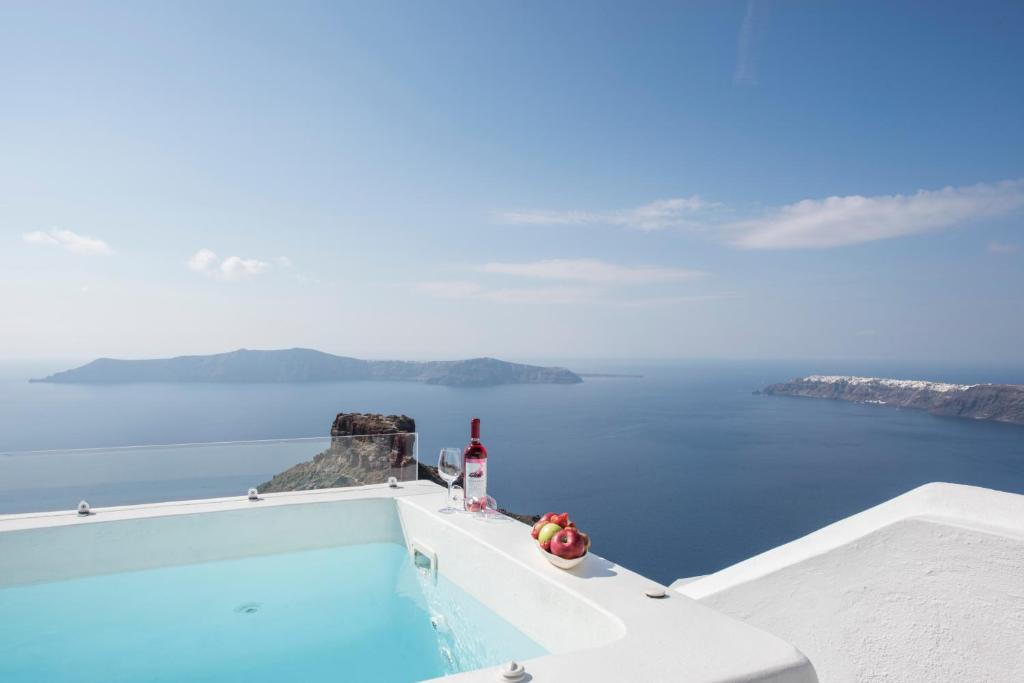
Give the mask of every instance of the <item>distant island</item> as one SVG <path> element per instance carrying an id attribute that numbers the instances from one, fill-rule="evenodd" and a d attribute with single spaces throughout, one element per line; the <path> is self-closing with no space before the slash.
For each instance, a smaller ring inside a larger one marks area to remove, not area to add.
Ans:
<path id="1" fill-rule="evenodd" d="M 788 396 L 830 399 L 924 410 L 934 415 L 997 421 L 1024 425 L 1024 385 L 980 384 L 966 385 L 924 381 L 848 376 L 813 375 L 788 382 L 771 385 L 757 393 Z"/>
<path id="2" fill-rule="evenodd" d="M 430 362 L 364 360 L 334 355 L 310 349 L 295 348 L 283 350 L 240 350 L 218 354 L 142 360 L 125 360 L 101 358 L 82 366 L 30 381 L 54 383 L 86 383 L 90 384 L 152 382 L 281 383 L 343 381 L 409 381 L 448 386 L 488 386 L 506 384 L 575 384 L 583 381 L 580 376 L 564 368 L 517 364 L 490 358 Z"/>

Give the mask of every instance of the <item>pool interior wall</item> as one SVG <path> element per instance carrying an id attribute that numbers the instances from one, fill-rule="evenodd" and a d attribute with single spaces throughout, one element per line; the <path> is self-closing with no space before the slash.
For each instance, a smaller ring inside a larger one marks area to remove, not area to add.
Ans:
<path id="1" fill-rule="evenodd" d="M 404 547 L 394 543 L 370 543 L 100 575 L 0 589 L 0 679 L 7 683 L 129 683 L 135 681 L 303 681 L 372 680 L 384 683 L 406 683 L 499 664 L 510 659 L 544 655 L 546 651 L 446 579 L 424 576 L 414 568 Z"/>
<path id="2" fill-rule="evenodd" d="M 418 680 L 546 654 L 546 650 L 442 575 L 419 573 L 410 562 L 394 499 L 368 499 L 124 520 L 0 533 L 0 675 L 4 681 L 281 680 L 297 676 L 304 680 Z"/>
<path id="3" fill-rule="evenodd" d="M 373 543 L 405 543 L 393 498 L 362 499 L 264 507 L 259 502 L 241 509 L 104 521 L 101 515 L 85 523 L 5 532 L 0 535 L 0 586 L 66 579 L 109 573 L 131 571 L 340 546 Z"/>

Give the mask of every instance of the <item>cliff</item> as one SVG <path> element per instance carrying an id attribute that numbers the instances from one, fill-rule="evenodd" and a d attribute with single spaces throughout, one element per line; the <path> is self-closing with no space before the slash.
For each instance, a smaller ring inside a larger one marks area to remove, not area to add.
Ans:
<path id="1" fill-rule="evenodd" d="M 407 361 L 373 361 L 333 355 L 310 349 L 254 351 L 244 349 L 220 354 L 143 360 L 97 359 L 81 367 L 57 373 L 35 381 L 61 383 L 201 382 L 234 383 L 264 383 L 375 380 L 423 382 L 429 384 L 456 386 L 483 386 L 526 383 L 571 384 L 583 382 L 579 376 L 564 368 L 519 364 L 488 358 L 448 361 L 415 362 Z"/>
<path id="2" fill-rule="evenodd" d="M 312 460 L 300 463 L 280 473 L 257 487 L 261 493 L 356 486 L 386 482 L 393 475 L 400 481 L 417 479 L 414 445 L 415 420 L 406 416 L 352 413 L 341 413 L 336 416 L 331 429 L 331 443 L 328 449 L 316 455 Z"/>
<path id="3" fill-rule="evenodd" d="M 1024 424 L 1024 385 L 975 384 L 971 385 L 865 377 L 814 375 L 770 386 L 762 390 L 764 394 L 828 399 L 885 405 L 923 410 L 936 415 Z"/>

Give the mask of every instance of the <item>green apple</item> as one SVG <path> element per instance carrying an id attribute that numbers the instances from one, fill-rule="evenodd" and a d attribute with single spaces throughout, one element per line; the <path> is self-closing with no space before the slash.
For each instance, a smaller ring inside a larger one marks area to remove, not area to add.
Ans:
<path id="1" fill-rule="evenodd" d="M 551 540 L 556 534 L 562 530 L 561 526 L 557 524 L 549 522 L 541 528 L 538 534 L 537 539 L 541 546 L 544 550 L 549 550 Z"/>

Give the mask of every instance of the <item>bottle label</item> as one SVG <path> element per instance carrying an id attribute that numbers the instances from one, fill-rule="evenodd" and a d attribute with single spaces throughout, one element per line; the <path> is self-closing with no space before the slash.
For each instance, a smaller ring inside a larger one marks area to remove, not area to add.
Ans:
<path id="1" fill-rule="evenodd" d="M 466 478 L 465 485 L 465 498 L 467 502 L 475 498 L 480 499 L 484 498 L 487 494 L 486 489 L 487 489 L 486 480 L 487 476 L 486 465 L 486 458 L 465 458 L 465 465 Z"/>

